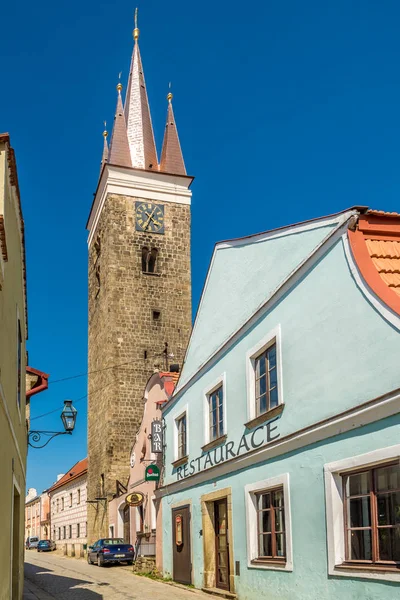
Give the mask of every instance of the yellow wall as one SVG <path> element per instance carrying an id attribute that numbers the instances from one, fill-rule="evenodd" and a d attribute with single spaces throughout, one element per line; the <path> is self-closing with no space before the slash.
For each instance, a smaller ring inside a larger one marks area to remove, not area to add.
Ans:
<path id="1" fill-rule="evenodd" d="M 0 215 L 4 216 L 8 261 L 0 260 L 0 354 L 0 447 L 1 451 L 0 470 L 0 530 L 1 534 L 0 555 L 0 600 L 17 600 L 22 597 L 23 579 L 25 479 L 27 446 L 27 432 L 25 412 L 25 379 L 26 359 L 25 344 L 26 334 L 22 237 L 17 194 L 14 186 L 10 185 L 10 172 L 8 166 L 9 155 L 8 144 L 0 139 Z M 19 314 L 22 340 L 21 349 L 21 386 L 20 390 L 21 406 L 19 411 L 17 401 L 17 320 Z"/>

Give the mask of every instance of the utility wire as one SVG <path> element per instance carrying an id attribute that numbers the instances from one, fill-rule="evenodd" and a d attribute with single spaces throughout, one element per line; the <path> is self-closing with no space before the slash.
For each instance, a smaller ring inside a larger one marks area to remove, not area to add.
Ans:
<path id="1" fill-rule="evenodd" d="M 54 413 L 58 412 L 63 409 L 63 405 L 52 410 L 37 416 L 31 418 L 30 421 L 36 420 Z M 94 395 L 101 390 L 102 390 L 109 386 L 113 382 L 109 382 L 109 383 L 94 391 L 91 395 Z M 88 397 L 89 394 L 85 394 L 85 395 L 75 400 L 73 400 L 73 404 L 83 400 Z"/>
<path id="2" fill-rule="evenodd" d="M 118 365 L 114 365 L 100 369 L 95 370 L 86 372 L 84 373 L 71 376 L 48 382 L 49 384 L 50 385 L 68 380 L 79 378 L 91 374 L 120 367 L 130 364 L 131 364 L 130 360 L 129 362 L 122 363 Z"/>

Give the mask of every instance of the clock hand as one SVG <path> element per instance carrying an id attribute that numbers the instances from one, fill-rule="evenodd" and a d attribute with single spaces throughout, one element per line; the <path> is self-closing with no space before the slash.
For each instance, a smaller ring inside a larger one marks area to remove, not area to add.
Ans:
<path id="1" fill-rule="evenodd" d="M 147 212 L 146 213 L 147 217 L 148 215 L 148 219 L 145 224 L 143 228 L 144 229 L 146 229 L 156 209 L 157 208 L 154 208 L 152 213 L 149 216 Z"/>

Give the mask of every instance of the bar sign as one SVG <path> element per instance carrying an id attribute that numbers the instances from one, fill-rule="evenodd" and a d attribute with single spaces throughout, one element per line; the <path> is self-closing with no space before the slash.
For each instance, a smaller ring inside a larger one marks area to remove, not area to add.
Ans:
<path id="1" fill-rule="evenodd" d="M 151 424 L 151 453 L 162 453 L 163 449 L 163 437 L 162 424 L 160 420 L 154 420 Z"/>

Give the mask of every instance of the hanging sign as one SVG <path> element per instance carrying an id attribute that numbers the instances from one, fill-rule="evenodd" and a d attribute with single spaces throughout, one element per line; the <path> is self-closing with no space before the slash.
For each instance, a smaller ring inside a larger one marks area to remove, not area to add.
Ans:
<path id="1" fill-rule="evenodd" d="M 162 453 L 163 449 L 163 437 L 162 424 L 160 420 L 154 420 L 151 424 L 151 453 Z"/>
<path id="2" fill-rule="evenodd" d="M 135 492 L 127 495 L 126 499 L 126 503 L 131 506 L 140 506 L 143 504 L 144 500 L 144 494 L 140 492 Z"/>
<path id="3" fill-rule="evenodd" d="M 153 464 L 147 466 L 145 472 L 145 481 L 159 481 L 160 477 L 160 470 L 158 466 Z"/>

